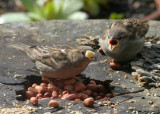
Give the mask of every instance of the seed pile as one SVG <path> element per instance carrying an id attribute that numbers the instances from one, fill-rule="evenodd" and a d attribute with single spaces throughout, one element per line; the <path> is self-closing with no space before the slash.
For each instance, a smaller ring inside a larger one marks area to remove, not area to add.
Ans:
<path id="1" fill-rule="evenodd" d="M 110 100 L 111 97 L 113 97 L 109 89 L 107 89 L 104 85 L 97 82 L 93 80 L 88 81 L 87 85 L 83 83 L 83 81 L 72 78 L 73 79 L 65 80 L 55 79 L 51 85 L 51 83 L 47 84 L 48 83 L 42 83 L 39 85 L 35 83 L 30 87 L 29 87 L 25 93 L 26 98 L 34 105 L 36 105 L 38 104 L 38 100 L 43 99 L 60 99 L 78 101 L 83 101 L 83 104 L 86 106 L 90 106 L 94 104 L 94 100 L 104 100 L 102 101 Z M 49 103 L 50 106 L 54 106 L 54 103 L 50 102 L 52 103 Z"/>
<path id="2" fill-rule="evenodd" d="M 152 44 L 148 42 L 146 42 L 146 44 L 143 50 L 140 55 L 140 57 L 134 58 L 136 59 L 131 62 L 131 67 L 134 71 L 133 73 L 132 71 L 132 76 L 134 76 L 134 78 L 138 80 L 139 84 L 139 86 L 143 86 L 156 87 L 160 87 L 160 44 L 157 43 L 157 44 Z M 155 41 L 153 42 L 155 43 Z M 158 43 L 158 40 L 157 41 Z"/>

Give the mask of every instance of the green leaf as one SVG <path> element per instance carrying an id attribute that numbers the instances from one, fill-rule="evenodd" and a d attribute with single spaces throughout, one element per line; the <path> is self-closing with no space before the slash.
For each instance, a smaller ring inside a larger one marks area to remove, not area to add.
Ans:
<path id="1" fill-rule="evenodd" d="M 45 18 L 37 13 L 33 13 L 31 12 L 29 13 L 28 14 L 28 15 L 32 21 L 36 21 L 47 20 Z"/>
<path id="2" fill-rule="evenodd" d="M 116 13 L 114 12 L 110 14 L 110 19 L 123 19 L 124 17 L 125 16 L 121 13 Z"/>
<path id="3" fill-rule="evenodd" d="M 50 0 L 33 0 L 36 1 L 36 4 L 42 7 L 43 6 L 44 6 L 46 2 L 50 2 Z"/>
<path id="4" fill-rule="evenodd" d="M 20 12 L 16 13 L 7 13 L 0 16 L 0 24 L 9 23 L 22 22 L 31 21 L 31 20 L 26 13 Z"/>
<path id="5" fill-rule="evenodd" d="M 117 13 L 111 13 L 109 18 L 112 19 L 117 19 Z"/>
<path id="6" fill-rule="evenodd" d="M 57 16 L 55 11 L 54 2 L 50 1 L 49 3 L 48 1 L 46 5 L 45 5 L 43 10 L 44 16 L 46 19 L 56 19 Z"/>
<path id="7" fill-rule="evenodd" d="M 75 19 L 75 16 L 74 15 L 78 15 L 76 16 L 82 15 L 83 16 L 79 18 L 81 19 L 82 18 L 86 18 L 86 13 L 84 16 L 84 13 L 78 13 L 80 14 L 76 13 L 74 14 L 74 12 L 78 11 L 83 7 L 83 3 L 82 0 L 22 0 L 25 5 L 29 11 L 29 16 L 32 20 L 36 20 L 36 21 L 48 19 L 48 20 L 53 19 L 67 19 L 68 17 L 72 18 L 74 17 Z M 72 14 L 73 12 L 73 15 Z"/>
<path id="8" fill-rule="evenodd" d="M 78 12 L 72 13 L 69 17 L 68 15 L 67 19 L 74 20 L 82 20 L 87 19 L 88 15 L 85 13 L 80 11 L 76 11 Z"/>
<path id="9" fill-rule="evenodd" d="M 48 2 L 47 2 L 44 7 L 45 7 L 44 10 L 45 17 L 48 19 L 65 19 L 70 15 L 75 12 L 79 10 L 83 7 L 83 2 L 80 0 L 52 0 Z"/>
<path id="10" fill-rule="evenodd" d="M 93 15 L 97 15 L 99 12 L 99 7 L 98 3 L 94 2 L 93 1 L 93 0 L 92 1 L 88 1 L 89 12 Z"/>
<path id="11" fill-rule="evenodd" d="M 124 18 L 124 14 L 120 13 L 117 15 L 118 20 L 119 19 L 123 19 Z"/>
<path id="12" fill-rule="evenodd" d="M 34 8 L 36 4 L 36 0 L 21 0 L 22 3 L 27 10 L 31 12 L 34 12 L 35 9 Z"/>
<path id="13" fill-rule="evenodd" d="M 83 0 L 63 0 L 65 1 L 63 7 L 63 12 L 68 15 L 69 14 L 73 13 L 80 10 L 83 6 L 84 5 L 82 1 Z"/>

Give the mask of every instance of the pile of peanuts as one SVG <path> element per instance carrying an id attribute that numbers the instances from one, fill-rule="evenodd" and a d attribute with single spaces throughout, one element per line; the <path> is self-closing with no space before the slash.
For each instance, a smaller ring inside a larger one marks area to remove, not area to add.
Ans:
<path id="1" fill-rule="evenodd" d="M 112 97 L 114 96 L 110 93 L 108 93 L 107 89 L 101 84 L 95 84 L 97 83 L 93 80 L 90 80 L 88 84 L 85 85 L 83 82 L 78 80 L 78 81 L 74 78 L 67 80 L 63 80 L 55 79 L 51 85 L 51 83 L 47 84 L 48 83 L 42 83 L 39 85 L 38 85 L 35 83 L 30 87 L 28 89 L 25 93 L 26 97 L 33 105 L 37 105 L 38 104 L 38 100 L 43 99 L 62 99 L 66 100 L 83 101 L 84 106 L 91 106 L 93 105 L 95 100 L 110 100 L 111 96 Z M 52 100 L 47 104 L 50 106 L 55 107 L 59 105 L 56 100 Z M 56 104 L 58 105 L 55 105 Z"/>

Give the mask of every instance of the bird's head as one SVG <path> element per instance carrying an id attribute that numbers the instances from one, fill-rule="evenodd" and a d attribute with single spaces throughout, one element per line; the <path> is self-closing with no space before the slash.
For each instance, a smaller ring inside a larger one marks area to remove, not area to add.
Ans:
<path id="1" fill-rule="evenodd" d="M 112 28 L 108 31 L 108 35 L 106 36 L 108 48 L 110 51 L 116 51 L 117 49 L 117 51 L 124 48 L 126 45 L 129 39 L 129 34 L 131 33 L 128 33 L 126 29 L 122 27 L 117 27 L 115 28 L 116 27 Z"/>
<path id="2" fill-rule="evenodd" d="M 94 50 L 90 48 L 92 47 L 83 46 L 79 46 L 81 47 L 78 47 L 78 49 L 73 49 L 70 53 L 69 55 L 72 56 L 69 58 L 72 58 L 72 61 L 88 61 L 89 62 L 96 61 L 95 52 L 91 51 Z"/>

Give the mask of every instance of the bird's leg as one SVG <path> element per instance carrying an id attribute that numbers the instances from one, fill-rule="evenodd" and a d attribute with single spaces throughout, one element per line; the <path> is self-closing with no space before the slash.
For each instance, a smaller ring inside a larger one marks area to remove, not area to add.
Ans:
<path id="1" fill-rule="evenodd" d="M 105 54 L 101 47 L 97 50 L 103 55 L 105 55 Z"/>
<path id="2" fill-rule="evenodd" d="M 42 76 L 42 82 L 47 82 L 51 84 L 53 84 L 52 80 L 51 80 L 47 77 L 46 76 Z"/>
<path id="3" fill-rule="evenodd" d="M 117 62 L 113 59 L 109 61 L 109 65 L 112 69 L 117 70 L 121 68 L 121 67 L 120 63 Z"/>

